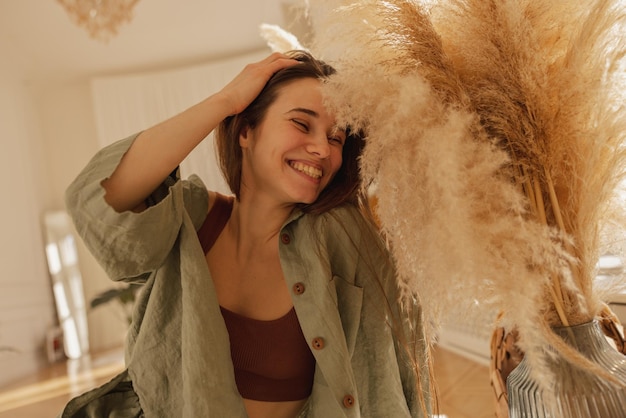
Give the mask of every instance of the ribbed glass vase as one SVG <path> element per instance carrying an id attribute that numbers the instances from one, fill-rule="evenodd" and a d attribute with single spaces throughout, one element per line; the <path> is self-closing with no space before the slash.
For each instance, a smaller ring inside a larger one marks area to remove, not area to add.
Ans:
<path id="1" fill-rule="evenodd" d="M 569 327 L 555 328 L 555 332 L 569 344 L 615 377 L 621 384 L 616 385 L 580 369 L 559 358 L 551 362 L 549 367 L 555 372 L 554 393 L 554 402 L 548 402 L 537 383 L 531 376 L 529 365 L 525 357 L 507 378 L 509 418 L 626 418 L 626 357 L 611 346 L 601 330 L 597 321 Z"/>

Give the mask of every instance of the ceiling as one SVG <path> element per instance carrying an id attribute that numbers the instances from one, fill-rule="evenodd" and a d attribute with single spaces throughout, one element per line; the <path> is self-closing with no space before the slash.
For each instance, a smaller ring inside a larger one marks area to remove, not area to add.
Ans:
<path id="1" fill-rule="evenodd" d="M 276 24 L 289 29 L 293 10 L 302 4 L 299 0 L 182 0 L 140 0 L 134 8 L 132 21 L 121 26 L 117 35 L 107 43 L 91 39 L 85 30 L 74 24 L 57 0 L 0 0 L 0 65 L 19 71 L 25 80 L 35 82 L 55 82 L 91 76 L 195 63 L 262 48 L 266 45 L 259 33 L 259 24 L 264 23 Z"/>

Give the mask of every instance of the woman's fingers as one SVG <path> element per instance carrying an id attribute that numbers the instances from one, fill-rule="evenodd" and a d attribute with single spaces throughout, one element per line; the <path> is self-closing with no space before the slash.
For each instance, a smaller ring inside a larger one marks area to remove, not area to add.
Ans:
<path id="1" fill-rule="evenodd" d="M 299 63 L 299 61 L 293 59 L 283 54 L 277 53 L 273 53 L 264 59 L 255 63 L 248 64 L 235 78 L 224 87 L 220 93 L 227 98 L 227 102 L 231 104 L 231 110 L 229 114 L 236 114 L 242 111 L 256 98 L 272 75 L 282 69 Z"/>

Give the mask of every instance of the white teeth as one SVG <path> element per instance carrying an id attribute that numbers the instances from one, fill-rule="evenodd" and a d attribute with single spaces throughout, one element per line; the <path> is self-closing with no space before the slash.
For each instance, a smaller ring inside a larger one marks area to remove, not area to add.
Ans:
<path id="1" fill-rule="evenodd" d="M 322 172 L 320 169 L 304 164 L 300 162 L 291 162 L 290 165 L 295 169 L 313 178 L 317 179 L 322 177 Z"/>

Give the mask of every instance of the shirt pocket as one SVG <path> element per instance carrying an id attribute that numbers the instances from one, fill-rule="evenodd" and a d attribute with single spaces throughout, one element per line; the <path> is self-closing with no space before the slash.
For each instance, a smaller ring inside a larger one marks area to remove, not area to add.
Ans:
<path id="1" fill-rule="evenodd" d="M 329 283 L 329 292 L 333 297 L 340 316 L 347 345 L 350 355 L 353 354 L 360 323 L 363 298 L 363 289 L 350 283 L 339 276 L 335 275 Z"/>

